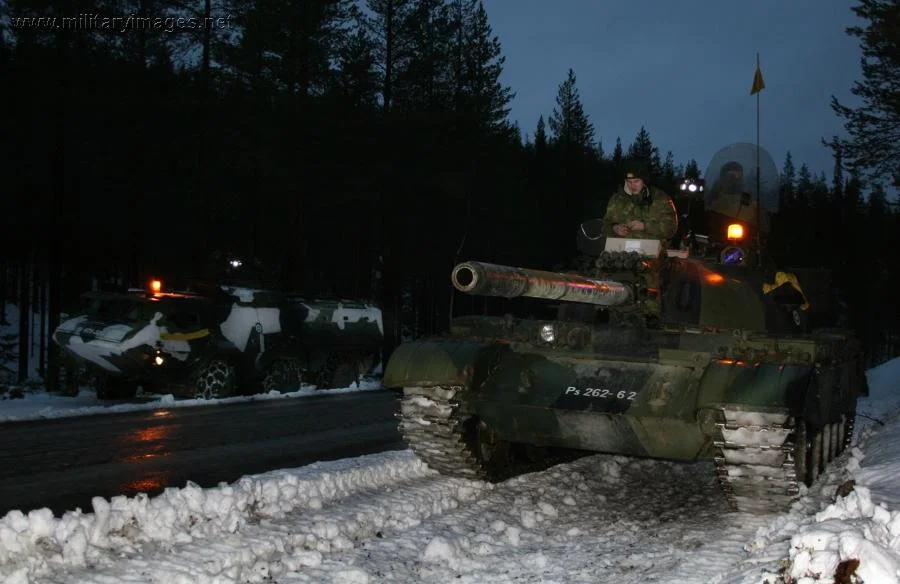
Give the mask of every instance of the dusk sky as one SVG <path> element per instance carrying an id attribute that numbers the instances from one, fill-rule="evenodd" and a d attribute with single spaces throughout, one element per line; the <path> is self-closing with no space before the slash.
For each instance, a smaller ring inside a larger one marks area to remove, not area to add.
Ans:
<path id="1" fill-rule="evenodd" d="M 532 137 L 540 114 L 547 120 L 555 105 L 556 93 L 570 67 L 575 71 L 580 97 L 606 153 L 611 152 L 619 135 L 626 150 L 643 124 L 663 157 L 671 149 L 678 165 L 694 157 L 703 173 L 716 150 L 733 142 L 756 142 L 756 97 L 750 95 L 758 51 L 766 87 L 760 94 L 761 144 L 771 155 L 779 172 L 789 149 L 797 167 L 805 161 L 814 173 L 825 172 L 830 181 L 833 165 L 830 150 L 821 145 L 821 139 L 844 134 L 841 121 L 829 106 L 831 94 L 849 105 L 858 103 L 850 91 L 854 81 L 861 79 L 859 40 L 846 34 L 845 27 L 862 23 L 850 9 L 858 3 L 850 0 L 758 0 L 737 2 L 637 0 L 484 0 L 493 32 L 499 37 L 506 60 L 503 82 L 515 91 L 511 114 L 525 136 Z"/>

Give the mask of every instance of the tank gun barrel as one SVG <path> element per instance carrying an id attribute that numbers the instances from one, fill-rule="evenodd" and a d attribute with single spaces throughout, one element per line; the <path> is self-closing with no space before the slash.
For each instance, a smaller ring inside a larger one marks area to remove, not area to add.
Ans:
<path id="1" fill-rule="evenodd" d="M 454 267 L 450 278 L 454 287 L 459 291 L 470 294 L 510 298 L 523 297 L 586 303 L 604 306 L 619 306 L 633 303 L 635 299 L 633 288 L 621 282 L 610 280 L 597 280 L 575 275 L 472 261 L 461 263 Z"/>

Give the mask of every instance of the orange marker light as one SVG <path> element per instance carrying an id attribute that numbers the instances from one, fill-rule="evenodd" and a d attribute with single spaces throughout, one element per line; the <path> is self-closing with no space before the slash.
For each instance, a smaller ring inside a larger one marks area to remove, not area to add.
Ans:
<path id="1" fill-rule="evenodd" d="M 716 273 L 709 273 L 705 275 L 706 281 L 711 284 L 718 284 L 724 281 L 724 277 L 720 274 Z"/>
<path id="2" fill-rule="evenodd" d="M 152 291 L 156 293 L 160 292 L 162 288 L 162 282 L 157 279 L 153 279 L 155 280 L 151 280 L 150 286 Z"/>
<path id="3" fill-rule="evenodd" d="M 744 235 L 743 226 L 740 224 L 729 224 L 727 228 L 727 240 L 738 240 L 742 239 Z"/>

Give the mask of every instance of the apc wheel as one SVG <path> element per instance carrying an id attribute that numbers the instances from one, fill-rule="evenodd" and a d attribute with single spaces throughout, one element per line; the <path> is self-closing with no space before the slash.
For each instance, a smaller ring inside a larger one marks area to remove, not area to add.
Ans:
<path id="1" fill-rule="evenodd" d="M 262 381 L 262 389 L 266 392 L 273 391 L 286 392 L 300 390 L 302 379 L 302 371 L 299 365 L 295 361 L 284 359 L 279 359 L 270 366 Z"/>
<path id="2" fill-rule="evenodd" d="M 330 354 L 317 378 L 317 387 L 321 389 L 344 388 L 351 386 L 354 383 L 358 384 L 360 379 L 361 373 L 360 359 L 356 353 L 348 353 L 336 352 Z"/>
<path id="3" fill-rule="evenodd" d="M 210 399 L 230 397 L 236 394 L 236 374 L 234 366 L 222 359 L 214 359 L 209 362 L 199 371 L 196 383 L 197 393 L 197 398 L 204 399 Z"/>

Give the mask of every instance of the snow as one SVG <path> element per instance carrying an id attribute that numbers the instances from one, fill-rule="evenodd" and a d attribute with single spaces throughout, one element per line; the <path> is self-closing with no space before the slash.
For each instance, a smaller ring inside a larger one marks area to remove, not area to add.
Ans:
<path id="1" fill-rule="evenodd" d="M 233 483 L 202 489 L 190 483 L 155 496 L 95 498 L 91 508 L 54 516 L 48 509 L 16 510 L 0 519 L 0 580 L 3 584 L 144 582 L 163 583 L 314 582 L 364 584 L 379 582 L 544 583 L 585 582 L 709 584 L 832 583 L 838 569 L 855 575 L 842 581 L 870 584 L 900 584 L 900 358 L 868 371 L 872 396 L 860 401 L 854 445 L 783 515 L 732 513 L 717 486 L 712 463 L 687 464 L 596 455 L 497 484 L 439 476 L 408 451 L 395 451 L 246 476 Z M 67 398 L 27 392 L 24 399 L 0 400 L 0 420 L 85 415 L 142 408 L 192 406 L 252 399 L 292 399 L 314 392 L 305 390 L 295 393 L 217 400 L 176 400 L 164 395 L 142 404 L 101 405 L 89 394 Z M 840 490 L 850 479 L 856 483 L 852 490 Z"/>

